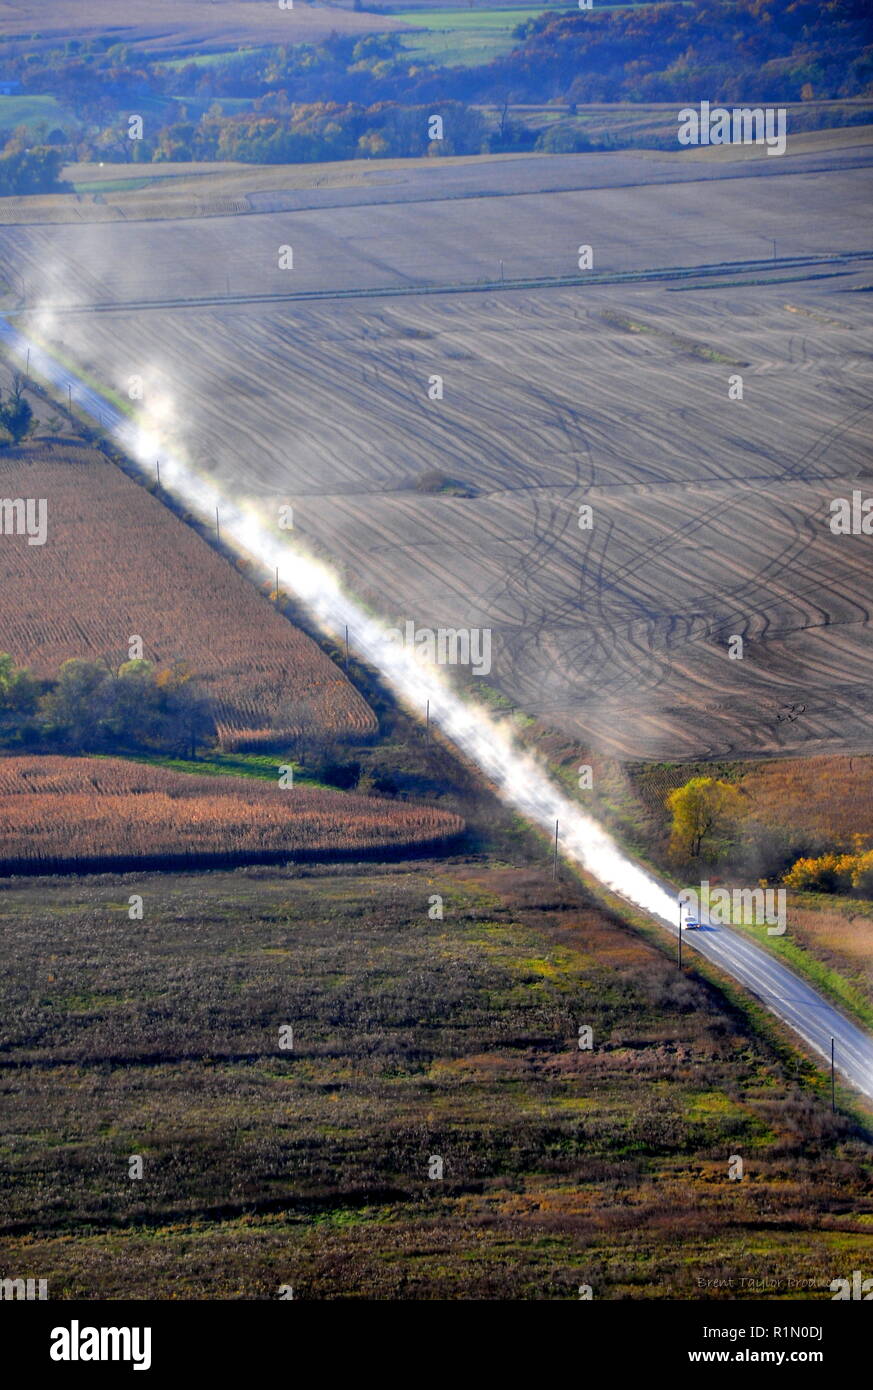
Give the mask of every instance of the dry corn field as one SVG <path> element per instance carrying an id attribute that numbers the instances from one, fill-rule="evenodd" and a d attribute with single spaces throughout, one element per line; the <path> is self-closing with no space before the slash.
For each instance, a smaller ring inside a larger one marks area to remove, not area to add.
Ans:
<path id="1" fill-rule="evenodd" d="M 5 873 L 120 866 L 140 861 L 165 867 L 201 859 L 213 862 L 340 855 L 371 850 L 426 847 L 448 839 L 464 830 L 461 818 L 430 806 L 393 802 L 336 791 L 293 786 L 285 789 L 243 779 L 195 775 L 113 759 L 14 756 L 0 759 L 0 865 Z"/>
<path id="2" fill-rule="evenodd" d="M 107 659 L 116 665 L 127 658 L 130 636 L 142 636 L 145 657 L 163 667 L 182 660 L 212 698 L 219 738 L 225 748 L 255 747 L 282 735 L 366 735 L 377 729 L 373 712 L 340 671 L 308 636 L 288 622 L 246 578 L 154 497 L 99 454 L 72 443 L 40 444 L 0 459 L 0 497 L 46 498 L 48 523 L 46 544 L 31 546 L 23 535 L 5 535 L 0 550 L 0 649 L 46 678 L 69 658 Z"/>
<path id="3" fill-rule="evenodd" d="M 856 835 L 862 835 L 865 844 L 873 844 L 873 758 L 865 757 L 816 758 L 779 761 L 757 768 L 742 778 L 740 786 L 746 800 L 749 815 L 767 825 L 776 825 L 819 834 L 836 848 L 851 849 Z"/>

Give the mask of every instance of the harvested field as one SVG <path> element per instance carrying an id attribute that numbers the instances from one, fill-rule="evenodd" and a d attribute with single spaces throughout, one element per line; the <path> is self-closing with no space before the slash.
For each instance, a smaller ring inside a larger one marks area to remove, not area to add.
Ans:
<path id="1" fill-rule="evenodd" d="M 428 177 L 438 162 L 429 158 L 411 159 L 394 158 L 267 166 L 218 161 L 157 164 L 78 164 L 65 167 L 60 177 L 77 192 L 7 197 L 2 200 L 2 224 L 128 221 L 210 216 L 218 201 L 231 198 L 261 212 L 301 201 L 325 204 L 336 190 L 355 190 L 358 197 L 379 200 L 381 187 L 389 185 L 393 199 L 399 185 L 418 197 L 436 182 Z M 477 178 L 482 178 L 482 160 L 474 156 L 446 156 L 439 159 L 442 181 L 448 168 L 454 168 L 463 180 L 464 170 L 475 166 Z M 494 155 L 487 162 L 492 166 L 510 160 L 519 163 L 515 155 Z M 554 157 L 542 154 L 539 159 L 556 168 Z M 130 181 L 131 187 L 111 187 Z"/>
<path id="2" fill-rule="evenodd" d="M 595 271 L 628 272 L 773 259 L 772 236 L 782 258 L 867 250 L 868 173 L 846 166 L 826 176 L 804 170 L 815 159 L 799 156 L 786 171 L 768 178 L 745 165 L 683 165 L 676 161 L 602 155 L 409 161 L 410 169 L 384 170 L 381 161 L 370 162 L 366 184 L 353 166 L 338 167 L 336 187 L 314 188 L 313 166 L 299 166 L 302 185 L 283 189 L 283 178 L 268 169 L 161 185 L 115 198 L 153 201 L 199 194 L 204 200 L 245 197 L 255 215 L 152 221 L 144 205 L 119 219 L 92 227 L 85 207 L 83 225 L 11 228 L 1 235 L 0 250 L 16 271 L 24 303 L 33 306 L 160 300 L 227 293 L 227 273 L 233 294 L 441 287 L 499 281 L 501 260 L 506 280 L 578 274 L 578 245 L 592 245 Z M 294 270 L 279 268 L 278 247 L 293 242 Z M 71 195 L 53 195 L 63 208 Z"/>
<path id="3" fill-rule="evenodd" d="M 157 499 L 99 454 L 73 442 L 40 442 L 0 456 L 0 497 L 46 498 L 48 522 L 46 544 L 31 546 L 24 535 L 4 535 L 0 547 L 0 649 L 44 677 L 52 677 L 67 658 L 106 659 L 116 667 L 127 658 L 130 637 L 141 636 L 144 656 L 161 668 L 182 661 L 212 700 L 219 738 L 225 748 L 252 747 L 305 732 L 327 738 L 370 734 L 376 730 L 375 715 L 342 673 L 309 637 L 287 621 L 240 570 L 216 552 Z"/>
<path id="4" fill-rule="evenodd" d="M 247 779 L 188 775 L 113 758 L 16 757 L 0 758 L 0 866 L 5 873 L 50 872 L 136 866 L 171 867 L 194 862 L 223 863 L 352 855 L 430 847 L 463 831 L 460 817 L 431 807 L 388 801 L 336 791 L 295 787 L 280 789 Z"/>
<path id="5" fill-rule="evenodd" d="M 697 164 L 607 156 L 495 162 L 452 168 L 411 175 L 395 190 L 329 189 L 334 206 L 193 221 L 68 228 L 8 228 L 0 242 L 21 261 L 24 298 L 91 305 L 145 299 L 144 308 L 22 317 L 21 323 L 60 337 L 95 378 L 118 384 L 143 363 L 154 365 L 155 392 L 176 403 L 175 428 L 195 466 L 273 511 L 278 497 L 293 502 L 297 535 L 339 566 L 351 589 L 391 622 L 493 630 L 491 683 L 519 707 L 618 757 L 654 759 L 869 750 L 873 743 L 870 538 L 830 532 L 829 503 L 873 484 L 869 444 L 873 333 L 864 264 L 839 257 L 869 250 L 869 180 L 862 166 L 828 153 L 752 164 Z M 573 273 L 581 243 L 594 246 L 595 269 L 648 276 L 657 267 L 687 268 L 669 282 L 428 296 L 428 286 L 473 285 L 484 277 Z M 382 302 L 223 303 L 229 275 L 232 294 L 382 289 L 407 295 Z M 421 494 L 415 482 L 434 467 L 463 484 L 469 496 Z M 292 238 L 294 275 L 277 270 L 276 249 Z M 253 208 L 274 207 L 277 194 L 248 189 Z M 428 378 L 443 377 L 444 400 L 428 400 Z M 728 660 L 728 638 L 743 636 L 743 660 Z M 743 376 L 743 400 L 729 400 L 729 379 Z M 582 504 L 593 507 L 593 529 L 578 527 Z M 219 296 L 214 308 L 185 304 L 197 295 Z M 821 266 L 796 263 L 817 254 L 834 258 Z M 293 479 L 289 480 L 287 440 L 294 439 Z"/>
<path id="6" fill-rule="evenodd" d="M 555 155 L 544 152 L 341 161 L 283 166 L 219 163 L 69 165 L 62 172 L 62 179 L 83 191 L 3 198 L 0 213 L 2 225 L 155 221 L 210 216 L 222 200 L 233 199 L 257 214 L 427 202 L 467 201 L 466 217 L 484 215 L 470 200 L 517 198 L 540 199 L 544 193 L 570 194 L 580 190 L 645 189 L 655 185 L 695 184 L 761 177 L 778 185 L 781 178 L 868 167 L 873 125 L 799 134 L 790 145 L 796 152 L 774 162 L 755 146 L 737 147 L 734 160 L 699 160 L 700 149 Z M 515 210 L 501 236 L 511 235 L 511 246 L 503 245 L 507 264 L 521 253 L 525 259 L 514 270 L 541 274 L 545 245 L 535 243 L 560 213 L 560 204 L 539 206 L 519 204 L 529 224 L 540 211 L 546 214 L 532 230 L 530 260 L 522 236 L 523 220 Z M 51 263 L 43 263 L 31 286 L 43 296 L 56 293 L 63 302 L 82 297 L 75 278 L 65 274 L 54 283 Z M 606 219 L 611 236 L 637 208 L 576 199 L 586 227 L 592 213 Z M 459 238 L 464 254 L 454 269 L 462 268 L 477 248 L 474 240 Z M 205 262 L 200 267 L 199 289 L 219 267 Z M 373 259 L 363 261 L 361 284 L 372 284 Z M 839 222 L 834 208 L 827 209 L 826 240 Z M 706 204 L 689 205 L 690 219 L 706 216 Z M 646 221 L 651 236 L 664 209 Z M 654 246 L 659 254 L 670 251 L 670 237 Z M 802 231 L 802 223 L 792 217 L 792 232 Z M 220 283 L 217 273 L 210 281 L 214 288 Z M 247 275 L 264 267 L 246 267 Z M 491 279 L 497 262 L 487 267 Z M 565 250 L 559 264 L 566 270 Z M 754 238 L 745 249 L 754 252 Z"/>
<path id="7" fill-rule="evenodd" d="M 296 0 L 292 9 L 280 10 L 276 3 L 254 3 L 250 0 L 130 0 L 121 8 L 115 0 L 40 0 L 38 19 L 30 0 L 0 0 L 0 38 L 17 47 L 26 44 L 27 51 L 53 46 L 74 37 L 80 40 L 99 38 L 157 54 L 231 50 L 248 45 L 310 42 L 328 37 L 329 33 L 358 34 L 405 28 L 393 19 L 325 6 L 310 6 L 303 0 Z"/>

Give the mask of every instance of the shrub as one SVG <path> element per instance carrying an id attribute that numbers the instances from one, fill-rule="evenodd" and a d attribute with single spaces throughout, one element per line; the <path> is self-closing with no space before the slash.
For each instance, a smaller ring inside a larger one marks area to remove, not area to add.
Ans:
<path id="1" fill-rule="evenodd" d="M 866 896 L 873 896 L 873 850 L 869 850 L 855 858 L 851 880 L 852 888 Z"/>
<path id="2" fill-rule="evenodd" d="M 814 858 L 807 857 L 799 859 L 782 878 L 787 887 L 808 891 L 829 892 L 846 892 L 854 885 L 852 876 L 857 857 L 850 855 L 839 855 L 831 853 Z"/>

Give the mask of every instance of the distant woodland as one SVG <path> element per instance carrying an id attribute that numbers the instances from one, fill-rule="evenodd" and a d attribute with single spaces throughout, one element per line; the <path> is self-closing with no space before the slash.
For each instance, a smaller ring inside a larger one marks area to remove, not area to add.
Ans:
<path id="1" fill-rule="evenodd" d="M 248 50 L 200 62 L 150 61 L 109 40 L 71 41 L 55 49 L 10 56 L 2 74 L 21 95 L 50 95 L 73 116 L 62 125 L 44 124 L 35 141 L 18 130 L 0 131 L 0 195 L 55 189 L 61 163 L 76 160 L 135 162 L 234 160 L 258 163 L 477 153 L 523 149 L 604 148 L 581 131 L 570 140 L 525 124 L 510 108 L 519 104 L 559 104 L 572 113 L 577 104 L 674 102 L 761 103 L 873 97 L 873 16 L 866 0 L 694 0 L 690 3 L 643 4 L 622 10 L 549 11 L 516 27 L 514 48 L 505 56 L 479 67 L 447 67 L 415 60 L 395 32 L 359 38 L 335 35 L 319 44 Z M 445 139 L 429 143 L 426 118 L 434 111 L 444 115 Z M 143 114 L 142 139 L 130 139 L 128 121 L 131 113 Z M 503 108 L 502 119 L 485 121 L 479 106 Z"/>

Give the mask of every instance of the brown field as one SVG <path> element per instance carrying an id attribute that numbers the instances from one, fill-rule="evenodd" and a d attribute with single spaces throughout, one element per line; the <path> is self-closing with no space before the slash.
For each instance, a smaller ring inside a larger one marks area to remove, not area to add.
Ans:
<path id="1" fill-rule="evenodd" d="M 790 933 L 817 959 L 837 972 L 859 990 L 869 1003 L 873 1004 L 873 911 L 870 904 L 835 899 L 829 902 L 821 898 L 807 904 L 802 896 L 795 894 L 792 900 Z"/>
<path id="2" fill-rule="evenodd" d="M 516 192 L 558 191 L 577 186 L 577 169 L 585 167 L 593 187 L 632 180 L 639 182 L 693 180 L 712 176 L 706 165 L 768 161 L 765 146 L 703 146 L 688 150 L 639 149 L 616 156 L 601 154 L 554 155 L 542 152 L 430 158 L 335 161 L 284 166 L 212 162 L 141 164 L 76 164 L 65 167 L 60 177 L 77 191 L 3 198 L 0 223 L 8 225 L 39 223 L 82 223 L 210 217 L 275 210 L 277 205 L 316 207 L 331 199 L 331 190 L 354 189 L 369 201 L 389 201 L 430 196 L 469 194 L 474 187 L 497 195 L 510 183 Z M 861 124 L 791 134 L 791 158 L 851 153 L 857 159 L 873 141 L 873 124 Z M 655 112 L 661 134 L 675 118 L 675 107 L 634 107 L 627 121 L 651 123 Z M 579 107 L 588 123 L 605 123 L 622 133 L 615 106 Z M 554 108 L 543 108 L 543 121 L 554 119 Z M 536 114 L 525 111 L 525 122 L 537 126 Z"/>
<path id="3" fill-rule="evenodd" d="M 0 882 L 0 950 L 17 968 L 0 976 L 0 1139 L 6 1173 L 0 1192 L 0 1259 L 5 1270 L 49 1279 L 49 1298 L 270 1299 L 289 1281 L 299 1299 L 578 1299 L 578 1284 L 589 1282 L 597 1299 L 826 1299 L 834 1276 L 870 1267 L 873 1213 L 867 1135 L 846 1113 L 831 1114 L 829 1093 L 790 1052 L 751 1032 L 743 1014 L 567 885 L 529 869 L 456 860 L 404 865 L 176 874 Z M 128 923 L 125 904 L 132 889 L 145 895 L 144 920 Z M 429 921 L 426 904 L 434 891 L 444 895 L 446 919 Z M 744 1155 L 746 1181 L 727 1180 L 728 1155 Z M 144 1182 L 127 1179 L 130 1153 L 144 1156 Z M 593 1027 L 594 1050 L 577 1048 L 580 1019 Z M 430 1154 L 444 1156 L 444 1181 L 426 1177 Z M 278 1028 L 292 1022 L 294 1051 L 279 1050 Z M 765 1280 L 761 1294 L 740 1281 Z"/>
<path id="4" fill-rule="evenodd" d="M 578 275 L 577 248 L 584 238 L 595 248 L 595 272 L 623 273 L 773 259 L 772 236 L 780 258 L 867 251 L 868 184 L 864 152 L 849 149 L 823 155 L 787 156 L 762 165 L 691 163 L 658 154 L 538 155 L 301 165 L 288 172 L 273 166 L 161 182 L 157 188 L 102 196 L 120 199 L 169 198 L 174 190 L 221 200 L 247 199 L 253 214 L 155 220 L 135 203 L 110 224 L 89 225 L 90 208 L 79 208 L 84 225 L 12 227 L 2 233 L 0 253 L 27 307 L 160 301 L 226 294 L 229 271 L 232 295 L 351 290 L 421 290 L 499 281 L 501 259 L 506 280 Z M 290 239 L 294 248 L 294 271 L 279 269 L 276 250 Z M 632 308 L 620 299 L 641 292 L 630 288 L 611 306 L 618 311 Z M 117 169 L 119 177 L 137 177 L 137 168 L 124 165 Z M 17 200 L 0 200 L 1 223 Z M 67 206 L 72 195 L 52 195 L 58 205 Z M 658 289 L 660 299 L 675 300 L 672 291 Z M 333 176 L 336 187 L 314 186 Z M 822 160 L 835 167 L 823 178 Z M 783 172 L 766 175 L 774 162 Z"/>
<path id="5" fill-rule="evenodd" d="M 73 227 L 10 227 L 0 234 L 0 252 L 21 267 L 17 288 L 30 306 L 47 299 L 56 312 L 22 317 L 116 387 L 144 362 L 177 411 L 176 430 L 197 467 L 272 509 L 288 485 L 287 440 L 295 440 L 291 500 L 300 537 L 339 567 L 352 590 L 392 622 L 493 629 L 494 663 L 488 682 L 523 709 L 613 756 L 636 759 L 866 751 L 873 746 L 873 581 L 867 536 L 834 536 L 827 526 L 830 500 L 873 485 L 868 437 L 873 353 L 867 262 L 841 258 L 868 248 L 869 186 L 861 155 L 847 150 L 756 163 L 704 164 L 617 155 L 494 160 L 396 172 L 397 188 L 276 189 L 273 172 L 246 193 L 252 215 Z M 574 274 L 581 243 L 595 247 L 595 271 L 640 277 L 631 284 L 430 294 L 499 280 Z M 465 484 L 471 496 L 421 494 L 415 480 L 436 467 Z M 288 290 L 326 293 L 327 301 L 244 302 Z M 294 273 L 279 271 L 275 251 L 292 237 Z M 444 378 L 444 400 L 428 401 L 427 380 L 435 372 Z M 728 400 L 728 378 L 743 375 L 744 400 Z M 728 660 L 728 638 L 744 637 L 743 661 Z M 593 530 L 578 529 L 579 505 L 594 507 Z M 329 298 L 349 289 L 365 295 L 353 303 Z M 88 304 L 119 306 L 95 315 Z"/>
<path id="6" fill-rule="evenodd" d="M 69 38 L 109 37 L 118 43 L 156 53 L 170 54 L 234 49 L 248 45 L 309 42 L 327 37 L 332 32 L 355 34 L 406 28 L 393 19 L 295 0 L 293 9 L 281 11 L 277 4 L 255 0 L 128 0 L 122 7 L 114 0 L 41 0 L 37 11 L 29 0 L 0 0 L 0 38 L 18 47 L 26 40 L 27 50 L 55 45 Z"/>
<path id="7" fill-rule="evenodd" d="M 633 185 L 692 183 L 745 175 L 744 163 L 764 160 L 760 172 L 773 173 L 772 162 L 756 145 L 682 150 L 641 149 L 617 154 L 552 154 L 541 152 L 426 158 L 335 161 L 294 165 L 259 165 L 218 162 L 151 164 L 75 164 L 64 167 L 61 177 L 75 192 L 7 197 L 0 204 L 0 225 L 156 221 L 284 211 L 317 211 L 349 201 L 359 206 L 427 201 L 568 193 L 580 188 L 603 189 Z M 791 138 L 790 168 L 819 172 L 824 161 L 844 160 L 862 165 L 873 136 L 873 124 L 800 133 Z M 42 294 L 59 290 L 62 301 L 80 298 L 86 285 L 64 276 L 54 286 L 50 267 L 43 265 L 30 288 Z M 207 261 L 200 265 L 201 288 L 221 285 L 221 266 Z M 671 236 L 659 246 L 659 264 L 670 264 Z M 542 236 L 561 207 L 553 203 L 538 230 Z M 591 118 L 614 116 L 615 107 L 591 107 Z M 515 265 L 516 271 L 537 273 L 537 263 Z M 552 267 L 554 273 L 567 271 L 564 257 Z M 151 277 L 151 287 L 168 283 Z M 476 249 L 468 243 L 464 248 L 467 257 Z M 767 255 L 765 244 L 756 251 Z"/>
<path id="8" fill-rule="evenodd" d="M 5 872 L 50 872 L 65 869 L 140 863 L 157 866 L 197 861 L 218 862 L 336 855 L 430 845 L 461 833 L 464 822 L 456 815 L 430 807 L 299 786 L 281 789 L 248 779 L 193 775 L 112 758 L 0 757 L 0 864 Z"/>
<path id="9" fill-rule="evenodd" d="M 100 454 L 72 442 L 42 442 L 0 455 L 0 496 L 47 499 L 48 538 L 44 546 L 30 546 L 24 536 L 4 536 L 0 548 L 0 649 L 45 678 L 52 676 L 67 658 L 106 659 L 116 665 L 127 658 L 129 637 L 142 636 L 145 657 L 163 668 L 181 660 L 212 699 L 219 739 L 225 748 L 254 747 L 277 737 L 310 733 L 329 738 L 373 733 L 376 716 L 342 673 L 308 636 L 288 622 L 238 569 L 217 553 L 158 500 Z"/>
<path id="10" fill-rule="evenodd" d="M 5 197 L 0 204 L 0 225 L 153 221 L 227 215 L 231 212 L 265 213 L 287 207 L 330 205 L 332 191 L 355 189 L 355 197 L 369 202 L 391 202 L 443 196 L 456 185 L 447 185 L 447 179 L 456 179 L 458 192 L 475 186 L 498 191 L 505 177 L 501 165 L 512 164 L 511 178 L 534 191 L 544 178 L 559 188 L 565 186 L 569 171 L 577 166 L 580 156 L 534 153 L 521 158 L 515 154 L 355 160 L 293 165 L 258 165 L 221 162 L 162 164 L 77 164 L 64 167 L 60 178 L 75 190 L 63 193 Z M 103 190 L 98 185 L 122 183 L 144 186 Z M 64 299 L 76 287 L 63 279 Z"/>
<path id="11" fill-rule="evenodd" d="M 296 439 L 293 503 L 306 539 L 341 564 L 353 589 L 391 619 L 408 616 L 427 625 L 492 626 L 496 653 L 493 683 L 522 707 L 624 757 L 654 757 L 870 746 L 871 580 L 866 537 L 833 537 L 826 526 L 828 500 L 862 484 L 869 471 L 867 432 L 873 338 L 866 296 L 845 294 L 845 280 L 745 286 L 728 283 L 681 292 L 651 284 L 362 302 L 213 307 L 56 317 L 55 327 L 98 377 L 122 379 L 143 359 L 160 364 L 159 383 L 187 411 L 196 402 L 195 462 L 272 505 L 285 478 L 284 440 Z M 796 255 L 863 245 L 861 192 L 852 170 L 687 183 L 555 193 L 547 199 L 512 190 L 517 161 L 500 165 L 506 196 L 435 199 L 435 172 L 421 201 L 345 205 L 294 214 L 295 289 L 407 288 L 476 281 L 504 260 L 506 275 L 567 271 L 584 232 L 608 271 L 767 256 L 769 230 L 778 231 L 782 253 Z M 9 229 L 4 242 L 21 254 L 31 287 L 61 255 L 69 270 L 64 297 L 85 302 L 220 293 L 227 274 L 237 295 L 287 287 L 273 259 L 289 225 L 285 212 L 246 217 L 117 227 Z M 435 464 L 476 491 L 473 498 L 422 496 L 412 484 Z M 431 404 L 424 389 L 431 371 L 445 376 L 445 400 Z M 582 501 L 597 511 L 594 530 L 581 533 L 575 521 Z M 745 373 L 745 400 L 728 402 L 727 378 Z M 727 660 L 727 637 L 745 637 L 744 661 Z M 475 176 L 468 167 L 444 173 L 450 182 Z"/>
<path id="12" fill-rule="evenodd" d="M 808 832 L 821 837 L 835 849 L 852 850 L 857 835 L 863 838 L 865 846 L 873 844 L 873 757 L 815 758 L 800 760 L 779 760 L 745 774 L 739 784 L 748 805 L 750 816 L 767 824 Z"/>
<path id="13" fill-rule="evenodd" d="M 867 843 L 873 841 L 873 756 L 812 756 L 804 759 L 782 758 L 762 763 L 726 762 L 637 766 L 628 769 L 630 786 L 647 814 L 665 830 L 671 818 L 665 804 L 668 793 L 693 777 L 710 776 L 735 783 L 743 797 L 743 819 L 810 836 L 837 851 L 853 850 L 858 835 Z M 602 779 L 616 777 L 618 769 L 604 766 Z"/>

